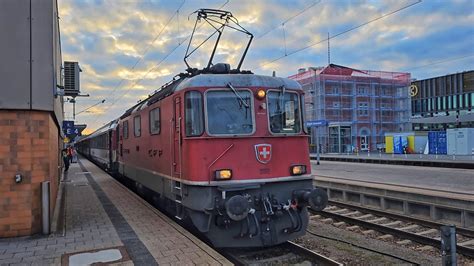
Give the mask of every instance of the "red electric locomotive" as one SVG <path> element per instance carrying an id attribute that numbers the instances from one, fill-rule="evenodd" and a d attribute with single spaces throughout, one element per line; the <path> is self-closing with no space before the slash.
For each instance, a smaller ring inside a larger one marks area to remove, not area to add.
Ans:
<path id="1" fill-rule="evenodd" d="M 237 69 L 233 70 L 226 64 L 211 64 L 213 54 L 208 66 L 202 70 L 188 68 L 188 73 L 180 75 L 148 98 L 129 109 L 120 118 L 115 129 L 108 127 L 118 138 L 109 140 L 117 143 L 117 174 L 134 181 L 140 194 L 151 196 L 158 205 L 172 213 L 179 219 L 189 221 L 217 247 L 253 247 L 274 245 L 304 235 L 308 221 L 307 205 L 319 211 L 327 205 L 327 195 L 322 189 L 314 189 L 311 175 L 307 134 L 303 125 L 303 91 L 298 83 L 290 79 L 257 75 L 247 71 L 239 71 L 244 55 Z M 198 16 L 202 19 L 217 17 L 225 20 L 222 27 L 233 21 L 230 12 L 214 10 L 198 10 Z"/>

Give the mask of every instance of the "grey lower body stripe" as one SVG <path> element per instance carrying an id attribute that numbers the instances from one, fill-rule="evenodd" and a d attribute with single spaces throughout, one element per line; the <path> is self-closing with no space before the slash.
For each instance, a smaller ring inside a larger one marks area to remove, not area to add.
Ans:
<path id="1" fill-rule="evenodd" d="M 158 265 L 151 253 L 149 251 L 143 243 L 138 237 L 132 228 L 125 219 L 120 212 L 93 178 L 91 174 L 85 173 L 85 175 L 89 183 L 96 194 L 105 211 L 109 217 L 121 240 L 124 244 L 130 256 L 133 261 L 134 265 Z M 83 171 L 87 172 L 87 170 L 78 158 L 78 163 Z"/>

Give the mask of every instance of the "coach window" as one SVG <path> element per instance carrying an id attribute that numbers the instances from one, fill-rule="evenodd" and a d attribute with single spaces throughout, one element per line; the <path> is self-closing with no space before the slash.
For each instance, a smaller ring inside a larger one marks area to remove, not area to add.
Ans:
<path id="1" fill-rule="evenodd" d="M 294 133 L 300 133 L 301 129 L 301 112 L 298 94 L 293 92 L 269 91 L 267 95 L 268 103 L 268 109 L 270 128 L 271 133 L 279 133 L 283 134 Z"/>
<path id="2" fill-rule="evenodd" d="M 141 135 L 141 117 L 139 116 L 135 116 L 134 119 L 134 136 L 136 137 L 140 137 Z"/>
<path id="3" fill-rule="evenodd" d="M 128 127 L 128 121 L 124 121 L 123 126 L 123 137 L 124 139 L 128 139 L 129 132 Z"/>
<path id="4" fill-rule="evenodd" d="M 204 127 L 203 126 L 203 107 L 202 94 L 197 91 L 190 91 L 186 93 L 185 100 L 185 126 L 186 136 L 198 136 L 202 135 Z"/>
<path id="5" fill-rule="evenodd" d="M 155 134 L 159 134 L 160 132 L 160 108 L 156 108 L 152 110 L 151 110 L 149 114 L 149 122 L 150 134 L 154 135 Z"/>

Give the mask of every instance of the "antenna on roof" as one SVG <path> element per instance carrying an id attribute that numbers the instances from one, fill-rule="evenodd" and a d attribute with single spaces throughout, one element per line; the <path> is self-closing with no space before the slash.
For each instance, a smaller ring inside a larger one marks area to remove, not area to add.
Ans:
<path id="1" fill-rule="evenodd" d="M 327 37 L 328 35 L 327 39 L 328 45 L 328 65 L 330 65 L 330 35 L 328 31 L 327 35 L 328 33 Z"/>

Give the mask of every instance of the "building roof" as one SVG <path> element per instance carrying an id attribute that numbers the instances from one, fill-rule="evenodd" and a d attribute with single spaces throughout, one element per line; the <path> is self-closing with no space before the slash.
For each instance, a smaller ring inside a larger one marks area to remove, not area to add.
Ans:
<path id="1" fill-rule="evenodd" d="M 340 65 L 332 64 L 327 65 L 329 66 L 314 68 L 316 67 L 309 67 L 306 71 L 302 71 L 297 74 L 287 77 L 294 80 L 301 80 L 306 79 L 313 76 L 325 76 L 342 77 L 346 78 L 349 77 L 362 78 L 381 79 L 385 79 L 401 81 L 408 82 L 410 81 L 410 73 L 400 72 L 379 71 L 367 70 L 361 70 Z"/>

